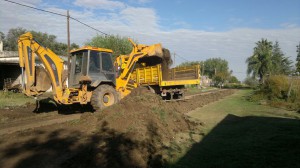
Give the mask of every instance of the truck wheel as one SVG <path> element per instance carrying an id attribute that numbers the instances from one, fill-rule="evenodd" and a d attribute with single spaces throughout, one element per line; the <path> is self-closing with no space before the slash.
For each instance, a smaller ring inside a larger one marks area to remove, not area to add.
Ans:
<path id="1" fill-rule="evenodd" d="M 103 109 L 116 103 L 119 101 L 119 97 L 117 92 L 116 91 L 112 86 L 108 85 L 100 85 L 93 91 L 91 99 L 91 105 L 92 105 L 94 110 L 98 111 Z"/>

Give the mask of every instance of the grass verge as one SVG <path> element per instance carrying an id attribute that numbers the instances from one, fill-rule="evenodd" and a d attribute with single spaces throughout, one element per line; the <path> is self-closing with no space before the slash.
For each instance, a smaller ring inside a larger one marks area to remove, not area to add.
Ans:
<path id="1" fill-rule="evenodd" d="M 33 103 L 36 101 L 33 98 L 25 96 L 24 94 L 20 93 L 6 92 L 0 91 L 0 109 L 7 107 L 13 107 L 25 105 L 27 103 Z"/>
<path id="2" fill-rule="evenodd" d="M 201 141 L 192 145 L 184 156 L 169 166 L 172 167 L 259 167 L 300 167 L 299 157 L 300 155 L 300 136 L 299 132 L 300 128 L 300 114 L 293 111 L 288 111 L 267 106 L 260 105 L 254 102 L 249 102 L 244 98 L 252 91 L 244 90 L 240 90 L 235 94 L 224 99 L 193 111 L 188 114 L 191 116 L 197 118 L 205 122 L 205 135 Z"/>

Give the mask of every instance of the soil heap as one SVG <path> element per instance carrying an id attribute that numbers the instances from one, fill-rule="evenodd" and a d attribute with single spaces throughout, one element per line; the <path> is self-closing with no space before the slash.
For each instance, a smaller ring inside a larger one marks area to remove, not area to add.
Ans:
<path id="1" fill-rule="evenodd" d="M 202 129 L 205 124 L 201 121 L 189 118 L 185 113 L 191 110 L 232 93 L 232 91 L 221 92 L 203 97 L 199 96 L 194 99 L 196 100 L 177 102 L 165 102 L 158 96 L 141 89 L 137 89 L 130 95 L 123 99 L 117 104 L 107 108 L 101 112 L 94 115 L 88 114 L 84 114 L 81 120 L 94 127 L 93 136 L 90 140 L 94 147 L 87 147 L 73 157 L 67 160 L 63 165 L 65 167 L 96 167 L 100 165 L 103 167 L 160 167 L 164 166 L 177 156 L 192 143 L 200 140 L 203 135 Z M 96 121 L 92 125 L 92 121 Z"/>

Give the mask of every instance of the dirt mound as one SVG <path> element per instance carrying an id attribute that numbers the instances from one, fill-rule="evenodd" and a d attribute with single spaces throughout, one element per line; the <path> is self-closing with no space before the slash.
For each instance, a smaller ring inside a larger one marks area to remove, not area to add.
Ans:
<path id="1" fill-rule="evenodd" d="M 65 162 L 62 167 L 96 167 L 100 165 L 103 167 L 162 167 L 168 161 L 181 151 L 183 146 L 187 145 L 194 141 L 198 141 L 203 134 L 201 130 L 203 123 L 197 120 L 191 120 L 185 113 L 200 106 L 216 100 L 234 92 L 226 91 L 204 96 L 206 97 L 198 96 L 191 101 L 171 102 L 165 102 L 158 96 L 143 90 L 137 89 L 131 95 L 123 99 L 118 104 L 114 105 L 95 115 L 88 114 L 84 114 L 81 120 L 86 122 L 89 127 L 93 127 L 93 134 L 92 143 L 96 148 L 86 147 Z M 93 124 L 91 121 L 95 121 Z"/>

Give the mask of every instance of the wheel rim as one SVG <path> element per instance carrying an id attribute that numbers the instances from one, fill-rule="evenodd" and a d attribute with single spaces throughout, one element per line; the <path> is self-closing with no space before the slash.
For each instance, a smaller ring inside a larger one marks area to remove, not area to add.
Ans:
<path id="1" fill-rule="evenodd" d="M 113 104 L 115 99 L 113 94 L 111 93 L 105 93 L 103 96 L 103 102 L 104 106 L 109 106 Z"/>

